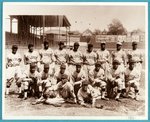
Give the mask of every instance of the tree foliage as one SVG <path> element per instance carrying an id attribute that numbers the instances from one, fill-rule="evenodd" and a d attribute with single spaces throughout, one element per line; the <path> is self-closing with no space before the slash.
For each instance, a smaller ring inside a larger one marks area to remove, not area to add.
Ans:
<path id="1" fill-rule="evenodd" d="M 113 18 L 112 23 L 111 22 L 108 26 L 108 33 L 106 34 L 111 35 L 126 35 L 127 34 L 127 30 L 125 29 L 123 25 L 120 21 L 121 20 L 115 19 L 114 20 Z"/>

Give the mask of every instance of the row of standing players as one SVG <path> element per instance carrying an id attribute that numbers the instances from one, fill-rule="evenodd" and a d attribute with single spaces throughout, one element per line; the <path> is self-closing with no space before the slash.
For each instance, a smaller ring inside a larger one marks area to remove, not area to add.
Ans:
<path id="1" fill-rule="evenodd" d="M 139 83 L 141 75 L 143 56 L 141 52 L 137 48 L 137 42 L 133 42 L 132 45 L 133 49 L 126 53 L 122 48 L 122 43 L 117 41 L 116 47 L 117 49 L 110 54 L 106 47 L 106 43 L 101 41 L 101 49 L 96 52 L 93 51 L 93 45 L 88 43 L 88 49 L 84 54 L 78 50 L 79 46 L 79 43 L 74 43 L 74 49 L 67 52 L 64 48 L 64 43 L 62 42 L 59 43 L 59 49 L 55 51 L 49 48 L 49 44 L 46 40 L 44 43 L 44 48 L 37 53 L 34 49 L 32 44 L 28 44 L 28 52 L 24 54 L 24 68 L 20 66 L 22 59 L 18 52 L 17 54 L 18 47 L 15 45 L 12 46 L 12 51 L 6 58 L 7 62 L 6 63 L 6 95 L 10 94 L 9 93 L 9 89 L 11 85 L 12 81 L 15 81 L 19 89 L 20 94 L 23 92 L 24 99 L 27 99 L 28 91 L 39 98 L 36 103 L 40 101 L 46 100 L 50 103 L 56 103 L 60 100 L 57 100 L 52 101 L 47 98 L 58 98 L 58 96 L 66 100 L 72 98 L 75 103 L 78 99 L 78 102 L 83 105 L 86 105 L 85 102 L 91 100 L 92 97 L 93 105 L 95 100 L 99 98 L 106 100 L 111 97 L 115 95 L 115 99 L 120 101 L 120 94 L 127 96 L 132 86 L 135 90 L 135 99 L 138 100 L 139 88 Z M 25 72 L 20 70 L 25 69 Z M 85 98 L 90 97 L 89 100 Z"/>

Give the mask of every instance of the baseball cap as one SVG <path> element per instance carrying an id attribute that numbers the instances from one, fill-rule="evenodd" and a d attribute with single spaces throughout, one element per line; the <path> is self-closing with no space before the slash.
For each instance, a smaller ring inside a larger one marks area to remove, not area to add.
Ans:
<path id="1" fill-rule="evenodd" d="M 61 41 L 57 44 L 60 45 L 64 45 L 64 42 Z"/>
<path id="2" fill-rule="evenodd" d="M 93 44 L 88 44 L 88 47 L 93 47 Z"/>
<path id="3" fill-rule="evenodd" d="M 50 43 L 48 41 L 44 41 L 44 45 L 45 45 Z"/>
<path id="4" fill-rule="evenodd" d="M 45 68 L 49 68 L 49 64 L 44 64 L 44 68 L 47 69 Z"/>
<path id="5" fill-rule="evenodd" d="M 100 44 L 106 44 L 106 42 L 105 41 L 101 41 Z"/>
<path id="6" fill-rule="evenodd" d="M 101 61 L 97 61 L 95 64 L 95 66 L 101 66 Z"/>
<path id="7" fill-rule="evenodd" d="M 132 45 L 137 45 L 137 42 L 133 41 L 135 42 L 132 42 Z"/>
<path id="8" fill-rule="evenodd" d="M 76 42 L 75 41 L 74 46 L 79 46 L 79 44 L 80 43 Z"/>
<path id="9" fill-rule="evenodd" d="M 121 64 L 120 63 L 120 59 L 119 58 L 115 58 L 113 61 L 113 63 Z"/>
<path id="10" fill-rule="evenodd" d="M 12 49 L 18 49 L 18 46 L 16 45 L 12 45 Z"/>
<path id="11" fill-rule="evenodd" d="M 133 57 L 133 58 L 129 60 L 129 63 L 135 63 L 140 59 L 137 57 Z"/>
<path id="12" fill-rule="evenodd" d="M 61 77 L 61 79 L 67 79 L 69 77 L 65 74 L 62 74 Z"/>
<path id="13" fill-rule="evenodd" d="M 117 45 L 122 45 L 122 42 L 117 42 Z"/>
<path id="14" fill-rule="evenodd" d="M 85 79 L 82 83 L 82 86 L 87 86 L 88 85 L 88 81 L 86 80 Z"/>
<path id="15" fill-rule="evenodd" d="M 77 67 L 81 67 L 81 63 L 77 63 L 76 66 Z"/>
<path id="16" fill-rule="evenodd" d="M 31 47 L 35 46 L 32 44 L 28 44 L 28 48 Z"/>
<path id="17" fill-rule="evenodd" d="M 62 69 L 66 69 L 66 65 L 64 64 L 62 64 L 60 68 Z"/>

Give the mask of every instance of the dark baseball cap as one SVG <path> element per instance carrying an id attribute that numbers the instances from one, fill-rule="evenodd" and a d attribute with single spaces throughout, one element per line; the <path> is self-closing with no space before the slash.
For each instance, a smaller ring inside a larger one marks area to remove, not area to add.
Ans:
<path id="1" fill-rule="evenodd" d="M 66 65 L 64 64 L 63 64 L 59 67 L 62 69 L 66 69 Z"/>
<path id="2" fill-rule="evenodd" d="M 88 47 L 93 47 L 93 44 L 88 44 Z"/>
<path id="3" fill-rule="evenodd" d="M 18 49 L 18 46 L 16 45 L 12 45 L 12 49 Z"/>
<path id="4" fill-rule="evenodd" d="M 82 86 L 87 86 L 88 85 L 88 81 L 86 80 L 85 79 L 82 83 Z"/>
<path id="5" fill-rule="evenodd" d="M 135 42 L 132 42 L 132 45 L 137 45 L 137 42 L 133 41 Z"/>
<path id="6" fill-rule="evenodd" d="M 74 46 L 79 46 L 79 44 L 80 43 L 76 42 L 75 41 Z"/>
<path id="7" fill-rule="evenodd" d="M 64 45 L 64 42 L 61 41 L 57 44 L 60 45 Z"/>

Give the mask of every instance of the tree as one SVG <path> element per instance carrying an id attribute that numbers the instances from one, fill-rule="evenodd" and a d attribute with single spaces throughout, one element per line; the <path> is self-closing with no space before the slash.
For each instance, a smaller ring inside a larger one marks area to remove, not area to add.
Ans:
<path id="1" fill-rule="evenodd" d="M 117 19 L 113 19 L 112 21 L 113 22 L 109 24 L 108 27 L 108 33 L 106 34 L 111 35 L 126 35 L 127 34 L 127 30 L 122 26 L 124 25 L 120 22 L 121 21 Z"/>
<path id="2" fill-rule="evenodd" d="M 101 30 L 97 29 L 95 29 L 93 33 L 95 35 L 100 35 L 101 34 Z"/>

